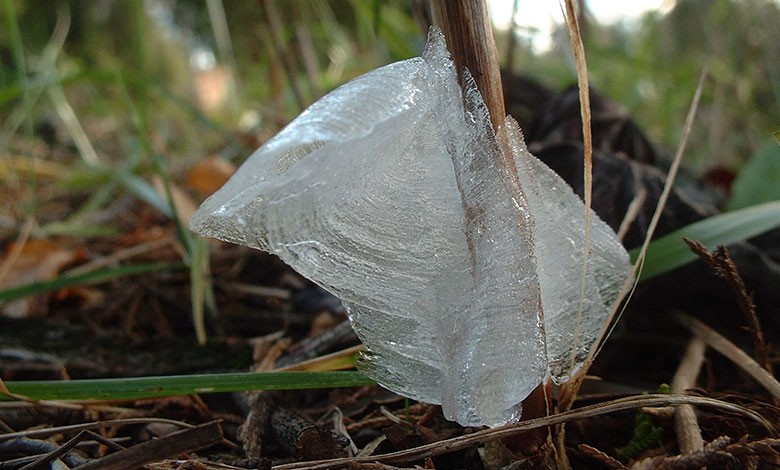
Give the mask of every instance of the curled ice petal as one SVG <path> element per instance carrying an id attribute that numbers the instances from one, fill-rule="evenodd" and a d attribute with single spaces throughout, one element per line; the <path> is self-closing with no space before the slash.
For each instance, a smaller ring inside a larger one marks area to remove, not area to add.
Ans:
<path id="1" fill-rule="evenodd" d="M 461 88 L 440 31 L 433 29 L 422 57 L 391 64 L 357 78 L 319 100 L 253 154 L 224 187 L 206 201 L 192 218 L 191 225 L 196 233 L 273 252 L 293 268 L 343 299 L 353 327 L 368 349 L 358 366 L 384 387 L 417 400 L 441 404 L 446 417 L 465 425 L 502 425 L 520 418 L 520 403 L 549 373 L 544 331 L 553 341 L 554 378 L 565 377 L 556 369 L 574 354 L 579 361 L 581 348 L 572 353 L 561 350 L 561 331 L 571 331 L 571 288 L 558 295 L 552 287 L 557 282 L 574 283 L 571 273 L 581 266 L 581 247 L 558 253 L 556 245 L 577 221 L 567 221 L 583 205 L 571 192 L 554 224 L 545 221 L 556 208 L 545 200 L 564 182 L 540 162 L 527 159 L 520 131 L 509 122 L 500 146 L 483 102 L 468 73 Z M 588 292 L 597 308 L 585 308 L 584 314 L 600 316 L 611 294 L 608 279 L 623 276 L 621 269 L 612 270 L 613 257 L 588 278 Z M 534 252 L 534 237 L 551 237 L 537 245 L 541 251 Z M 590 325 L 581 344 L 592 346 Z M 545 222 L 534 224 L 537 209 Z"/>
<path id="2" fill-rule="evenodd" d="M 582 296 L 581 272 L 583 260 L 585 233 L 585 206 L 564 179 L 527 151 L 519 125 L 509 116 L 502 130 L 502 140 L 508 153 L 514 160 L 520 184 L 524 191 L 535 222 L 533 231 L 534 249 L 541 288 L 548 361 L 552 379 L 558 384 L 567 382 L 582 364 L 600 334 L 605 322 L 617 299 L 619 292 L 630 271 L 629 257 L 613 230 L 593 212 L 591 217 L 588 269 Z"/>

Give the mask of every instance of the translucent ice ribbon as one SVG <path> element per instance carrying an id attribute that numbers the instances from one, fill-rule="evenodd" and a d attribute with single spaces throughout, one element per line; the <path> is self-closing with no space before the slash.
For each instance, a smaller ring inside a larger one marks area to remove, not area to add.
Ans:
<path id="1" fill-rule="evenodd" d="M 585 217 L 583 204 L 562 179 L 527 151 L 517 124 L 509 117 L 496 136 L 479 92 L 467 73 L 461 89 L 441 32 L 433 28 L 423 56 L 388 65 L 356 78 L 316 102 L 252 155 L 222 189 L 206 200 L 191 220 L 192 229 L 200 234 L 274 253 L 293 268 L 342 299 L 353 327 L 368 350 L 357 366 L 383 386 L 402 395 L 425 402 L 441 404 L 446 417 L 465 425 L 499 426 L 520 418 L 522 400 L 549 375 L 558 383 L 568 380 L 592 347 L 629 271 L 629 257 L 611 229 L 595 216 L 591 225 L 590 260 L 584 300 L 580 301 Z"/>

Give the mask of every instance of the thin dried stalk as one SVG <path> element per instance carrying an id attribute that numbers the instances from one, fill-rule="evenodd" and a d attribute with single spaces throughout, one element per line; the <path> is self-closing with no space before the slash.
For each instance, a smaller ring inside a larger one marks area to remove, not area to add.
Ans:
<path id="1" fill-rule="evenodd" d="M 683 358 L 673 378 L 670 391 L 674 394 L 683 394 L 687 390 L 695 386 L 698 375 L 704 360 L 706 345 L 700 338 L 694 337 L 690 342 Z M 691 405 L 682 405 L 675 410 L 675 429 L 677 434 L 679 446 L 682 453 L 691 453 L 703 450 L 704 444 L 694 409 Z"/>
<path id="2" fill-rule="evenodd" d="M 504 122 L 506 115 L 496 47 L 485 0 L 457 0 L 445 1 L 431 0 L 429 4 L 433 15 L 434 23 L 441 28 L 446 38 L 447 44 L 460 78 L 463 67 L 467 68 L 473 77 L 491 116 L 491 121 L 495 130 Z"/>
<path id="3" fill-rule="evenodd" d="M 564 14 L 570 34 L 570 42 L 576 64 L 582 125 L 584 152 L 584 191 L 585 213 L 585 236 L 583 250 L 583 262 L 580 289 L 580 298 L 578 310 L 578 318 L 574 338 L 575 351 L 580 340 L 582 317 L 585 298 L 585 289 L 588 266 L 588 259 L 590 236 L 592 197 L 592 135 L 588 77 L 586 60 L 576 12 L 573 0 L 566 0 L 565 4 L 566 10 Z M 576 355 L 572 355 L 570 369 L 574 369 Z"/>
<path id="4" fill-rule="evenodd" d="M 675 316 L 678 323 L 700 337 L 708 345 L 728 358 L 736 365 L 753 378 L 771 394 L 776 400 L 780 400 L 780 383 L 753 359 L 730 341 L 702 322 L 686 314 L 680 313 Z"/>
<path id="5" fill-rule="evenodd" d="M 599 352 L 616 325 L 625 303 L 633 290 L 634 282 L 641 270 L 647 250 L 673 186 L 698 107 L 707 73 L 706 66 L 700 76 L 696 90 L 684 125 L 682 137 L 666 179 L 665 185 L 648 228 L 645 239 L 631 273 L 622 287 L 615 305 L 606 322 L 598 343 L 598 347 L 592 349 L 578 375 L 584 376 L 593 360 Z M 575 396 L 579 385 L 575 385 L 572 391 L 566 393 Z M 581 383 L 578 379 L 574 384 Z"/>
<path id="6" fill-rule="evenodd" d="M 632 223 L 636 220 L 647 196 L 647 191 L 644 187 L 640 189 L 632 200 L 627 209 L 626 212 L 617 232 L 617 236 L 622 241 L 630 228 Z"/>

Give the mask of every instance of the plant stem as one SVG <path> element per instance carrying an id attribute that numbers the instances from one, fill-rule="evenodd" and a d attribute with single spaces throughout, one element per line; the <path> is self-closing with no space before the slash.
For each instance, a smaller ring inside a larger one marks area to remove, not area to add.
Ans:
<path id="1" fill-rule="evenodd" d="M 460 76 L 464 67 L 468 68 L 474 79 L 490 114 L 494 129 L 504 122 L 506 115 L 497 52 L 485 0 L 451 0 L 443 1 L 431 0 L 430 3 L 434 24 L 440 27 L 446 38 L 448 47 Z"/>
<path id="2" fill-rule="evenodd" d="M 458 72 L 460 82 L 463 67 L 467 67 L 474 79 L 490 114 L 493 127 L 497 132 L 499 125 L 503 124 L 506 117 L 497 51 L 485 0 L 449 0 L 443 1 L 429 0 L 434 24 L 440 27 L 446 38 L 448 47 Z M 532 455 L 538 452 L 547 435 L 547 428 L 540 428 L 502 441 L 515 454 Z M 523 402 L 523 420 L 548 416 L 549 399 L 544 384 L 540 384 Z"/>

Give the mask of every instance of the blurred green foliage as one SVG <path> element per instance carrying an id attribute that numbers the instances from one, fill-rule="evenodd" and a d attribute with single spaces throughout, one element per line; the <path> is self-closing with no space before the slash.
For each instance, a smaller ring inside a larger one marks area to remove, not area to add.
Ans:
<path id="1" fill-rule="evenodd" d="M 204 147 L 214 150 L 225 143 L 225 135 L 202 133 L 203 116 L 194 115 L 197 72 L 190 63 L 197 50 L 215 54 L 218 65 L 235 61 L 237 76 L 231 77 L 242 91 L 239 105 L 208 113 L 208 119 L 232 132 L 245 110 L 259 112 L 262 124 L 272 132 L 323 93 L 372 68 L 419 54 L 425 38 L 407 0 L 325 0 L 272 2 L 280 18 L 279 51 L 274 48 L 264 2 L 227 2 L 223 4 L 234 58 L 224 57 L 215 38 L 212 15 L 203 0 L 9 0 L 16 11 L 24 52 L 29 60 L 27 83 L 42 76 L 35 63 L 50 40 L 59 16 L 67 8 L 71 19 L 64 46 L 56 58 L 56 73 L 63 79 L 86 73 L 114 73 L 129 79 L 131 95 L 142 113 L 151 112 L 152 125 L 173 145 L 176 155 L 196 154 Z M 780 110 L 780 19 L 780 9 L 776 0 L 678 0 L 669 14 L 651 13 L 634 22 L 604 26 L 585 16 L 584 35 L 591 82 L 600 91 L 625 106 L 653 140 L 672 148 L 676 145 L 698 74 L 707 63 L 711 76 L 690 144 L 694 167 L 702 172 L 717 165 L 738 169 L 776 127 Z M 513 63 L 517 72 L 530 75 L 557 89 L 574 81 L 565 31 L 560 30 L 553 50 L 538 56 L 520 42 Z M 67 85 L 66 90 L 78 115 L 115 119 L 125 115 L 112 85 L 87 79 Z M 20 82 L 13 58 L 11 28 L 0 28 L 0 88 L 18 86 Z M 176 103 L 153 95 L 153 86 L 183 101 Z M 46 115 L 46 103 L 38 103 L 33 110 L 37 120 Z M 245 149 L 232 147 L 227 157 L 245 156 Z M 6 102 L 0 110 L 4 116 L 18 101 Z M 301 96 L 295 97 L 289 80 L 294 80 Z M 498 32 L 500 46 L 506 44 L 506 32 Z"/>
<path id="2" fill-rule="evenodd" d="M 584 40 L 590 80 L 595 89 L 623 105 L 653 141 L 673 150 L 679 142 L 685 117 L 701 70 L 708 65 L 709 76 L 688 146 L 686 162 L 700 173 L 717 166 L 738 169 L 755 153 L 778 126 L 780 114 L 780 4 L 775 0 L 677 0 L 669 14 L 647 13 L 638 21 L 606 26 L 587 21 L 584 26 Z M 541 56 L 534 56 L 524 50 L 516 60 L 518 70 L 529 73 L 547 84 L 559 87 L 573 83 L 572 67 L 562 67 L 569 57 L 567 32 L 560 30 L 555 50 Z"/>

